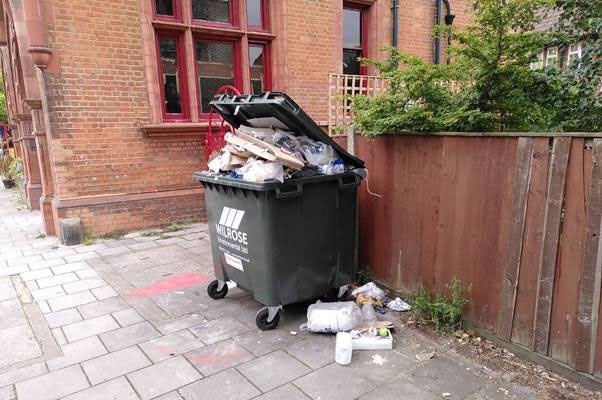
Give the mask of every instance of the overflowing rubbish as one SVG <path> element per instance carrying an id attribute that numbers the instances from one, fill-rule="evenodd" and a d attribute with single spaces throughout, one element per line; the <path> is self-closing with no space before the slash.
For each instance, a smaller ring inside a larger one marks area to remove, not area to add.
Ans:
<path id="1" fill-rule="evenodd" d="M 372 304 L 364 304 L 362 307 L 362 315 L 364 323 L 369 323 L 377 321 L 377 317 L 375 313 L 374 308 Z"/>
<path id="2" fill-rule="evenodd" d="M 402 300 L 402 299 L 398 297 L 394 300 L 393 300 L 386 304 L 388 308 L 394 311 L 401 312 L 407 311 L 411 310 L 411 306 L 407 303 Z"/>
<path id="3" fill-rule="evenodd" d="M 379 329 L 373 328 L 365 330 L 353 330 L 350 332 L 352 339 L 352 344 L 353 350 L 388 350 L 392 349 L 393 343 L 393 339 L 389 329 L 384 327 Z"/>
<path id="4" fill-rule="evenodd" d="M 373 282 L 370 282 L 353 290 L 351 294 L 352 296 L 356 297 L 359 295 L 376 299 L 381 300 L 385 298 L 385 292 L 381 289 Z"/>
<path id="5" fill-rule="evenodd" d="M 320 302 L 313 304 L 308 307 L 307 316 L 308 322 L 300 327 L 311 332 L 332 333 L 348 331 L 358 327 L 363 324 L 363 317 L 362 310 L 353 302 L 350 301 L 346 302 L 324 303 Z"/>
<path id="6" fill-rule="evenodd" d="M 310 138 L 306 136 L 296 136 L 291 132 L 280 129 L 266 128 L 258 128 L 242 125 L 237 129 L 235 134 L 229 133 L 225 135 L 226 146 L 222 148 L 220 153 L 214 152 L 207 166 L 211 173 L 229 176 L 233 178 L 256 182 L 263 182 L 271 180 L 282 182 L 287 179 L 310 176 L 343 174 L 347 169 L 345 163 L 337 154 L 331 145 Z"/>

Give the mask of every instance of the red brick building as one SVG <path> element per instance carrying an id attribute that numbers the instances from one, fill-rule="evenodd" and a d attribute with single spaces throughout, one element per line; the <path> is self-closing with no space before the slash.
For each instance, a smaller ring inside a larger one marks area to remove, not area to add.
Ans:
<path id="1" fill-rule="evenodd" d="M 202 190 L 190 177 L 205 164 L 204 150 L 209 100 L 219 87 L 229 84 L 246 93 L 274 90 L 287 92 L 316 120 L 325 125 L 328 117 L 328 73 L 370 74 L 354 60 L 356 56 L 377 57 L 379 46 L 393 44 L 394 7 L 397 3 L 397 46 L 403 51 L 433 61 L 435 47 L 431 33 L 439 4 L 445 16 L 446 6 L 437 0 L 22 0 L 3 0 L 0 46 L 10 124 L 18 153 L 24 159 L 26 198 L 32 208 L 42 208 L 46 233 L 55 234 L 60 217 L 80 216 L 86 231 L 96 235 L 186 220 L 202 220 L 204 213 Z M 456 24 L 466 24 L 469 0 L 450 0 Z"/>

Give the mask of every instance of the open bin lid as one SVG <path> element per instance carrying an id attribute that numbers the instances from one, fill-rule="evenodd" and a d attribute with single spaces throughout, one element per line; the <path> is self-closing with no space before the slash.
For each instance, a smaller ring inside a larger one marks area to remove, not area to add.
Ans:
<path id="1" fill-rule="evenodd" d="M 209 104 L 233 127 L 238 128 L 242 125 L 258 128 L 276 128 L 294 132 L 297 135 L 306 135 L 312 139 L 331 145 L 342 158 L 346 164 L 359 168 L 364 168 L 364 162 L 350 154 L 339 145 L 320 128 L 292 99 L 282 92 L 267 92 L 260 95 L 251 95 L 237 96 L 223 94 L 215 97 Z"/>

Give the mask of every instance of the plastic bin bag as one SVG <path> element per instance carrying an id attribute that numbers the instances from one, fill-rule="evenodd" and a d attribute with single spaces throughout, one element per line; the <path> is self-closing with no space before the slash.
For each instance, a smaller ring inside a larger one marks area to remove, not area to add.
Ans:
<path id="1" fill-rule="evenodd" d="M 377 286 L 374 282 L 370 282 L 360 287 L 359 287 L 352 291 L 351 295 L 355 297 L 360 294 L 364 296 L 369 297 L 380 300 L 384 299 L 385 295 L 384 291 Z"/>
<path id="2" fill-rule="evenodd" d="M 320 169 L 323 174 L 330 175 L 340 174 L 345 172 L 345 168 L 344 161 L 340 159 L 335 160 L 329 162 L 329 163 L 321 166 Z"/>
<path id="3" fill-rule="evenodd" d="M 346 302 L 324 303 L 319 302 L 309 306 L 307 313 L 308 322 L 301 327 L 301 329 L 306 329 L 312 332 L 334 333 L 339 332 L 348 331 L 360 326 L 363 321 L 362 312 L 358 306 L 353 302 Z"/>
<path id="4" fill-rule="evenodd" d="M 333 148 L 329 145 L 322 142 L 312 140 L 306 136 L 300 136 L 298 139 L 303 149 L 303 153 L 307 161 L 311 164 L 317 166 L 321 166 L 327 164 L 331 161 L 335 160 L 337 156 Z"/>
<path id="5" fill-rule="evenodd" d="M 284 172 L 283 165 L 278 162 L 266 162 L 259 160 L 251 159 L 242 167 L 234 171 L 241 176 L 243 180 L 255 182 L 262 182 L 273 179 L 282 183 L 284 180 Z"/>

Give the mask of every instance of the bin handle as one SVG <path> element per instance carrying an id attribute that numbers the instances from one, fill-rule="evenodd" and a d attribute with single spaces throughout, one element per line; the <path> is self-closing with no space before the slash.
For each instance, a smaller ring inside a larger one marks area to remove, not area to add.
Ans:
<path id="1" fill-rule="evenodd" d="M 296 185 L 296 189 L 295 190 L 287 191 L 281 191 L 280 187 L 275 188 L 276 194 L 276 198 L 287 198 L 299 196 L 303 193 L 303 188 L 301 184 L 297 183 Z"/>
<path id="2" fill-rule="evenodd" d="M 339 186 L 339 190 L 343 190 L 355 188 L 359 183 L 360 179 L 361 178 L 354 174 L 350 176 L 353 178 L 353 181 L 345 183 L 343 181 L 343 177 L 340 176 L 338 179 Z"/>

